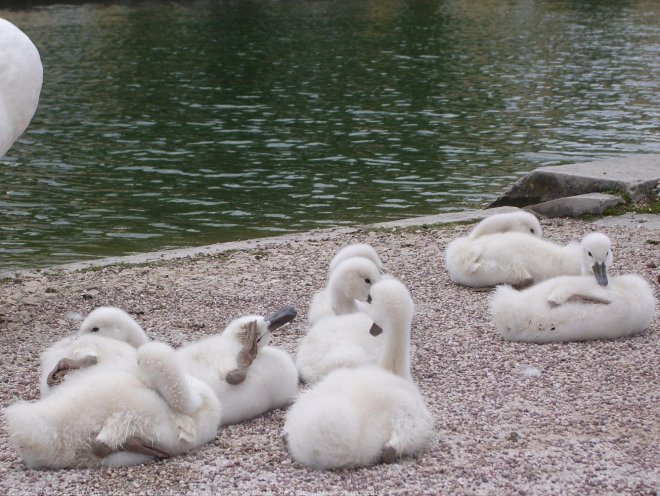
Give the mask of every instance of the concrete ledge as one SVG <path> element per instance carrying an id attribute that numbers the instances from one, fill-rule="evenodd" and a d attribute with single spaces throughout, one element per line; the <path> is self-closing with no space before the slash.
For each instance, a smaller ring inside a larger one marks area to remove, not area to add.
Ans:
<path id="1" fill-rule="evenodd" d="M 370 225 L 369 227 L 382 228 L 411 227 L 416 226 L 431 225 L 450 224 L 460 222 L 467 222 L 480 220 L 491 215 L 519 210 L 517 207 L 498 207 L 493 209 L 483 210 L 472 210 L 440 214 L 430 216 L 410 218 L 380 223 Z"/>
<path id="2" fill-rule="evenodd" d="M 660 182 L 660 154 L 643 154 L 592 162 L 538 168 L 519 180 L 507 191 L 487 207 L 513 206 L 522 207 L 541 203 L 560 198 L 597 192 L 618 191 L 626 194 L 634 201 L 639 201 L 655 190 Z"/>
<path id="3" fill-rule="evenodd" d="M 61 270 L 79 270 L 101 268 L 114 265 L 129 265 L 151 263 L 203 255 L 214 255 L 235 250 L 252 250 L 270 246 L 285 244 L 294 241 L 318 241 L 331 239 L 346 234 L 357 232 L 364 229 L 377 228 L 391 228 L 449 224 L 460 222 L 477 221 L 494 214 L 519 210 L 514 207 L 503 207 L 487 210 L 473 210 L 411 218 L 370 225 L 339 228 L 330 228 L 240 241 L 219 243 L 203 246 L 168 250 L 115 257 L 111 257 L 58 265 L 36 270 L 43 272 L 49 272 Z M 0 276 L 10 277 L 21 272 L 29 272 L 31 269 L 20 269 L 15 271 L 0 271 Z"/>

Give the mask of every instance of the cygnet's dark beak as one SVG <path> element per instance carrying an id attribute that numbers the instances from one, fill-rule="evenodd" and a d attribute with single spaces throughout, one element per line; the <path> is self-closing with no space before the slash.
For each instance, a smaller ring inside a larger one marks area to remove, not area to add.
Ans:
<path id="1" fill-rule="evenodd" d="M 592 269 L 599 285 L 604 286 L 608 286 L 608 280 L 605 263 L 597 263 L 593 265 Z"/>
<path id="2" fill-rule="evenodd" d="M 268 322 L 268 331 L 273 331 L 286 324 L 292 321 L 297 315 L 297 311 L 294 306 L 289 305 L 265 317 L 265 321 Z"/>
<path id="3" fill-rule="evenodd" d="M 383 329 L 374 322 L 371 327 L 369 332 L 372 336 L 376 336 L 380 335 L 383 331 Z"/>
<path id="4" fill-rule="evenodd" d="M 368 294 L 366 302 L 369 304 L 373 303 L 372 302 L 372 298 L 370 294 Z"/>

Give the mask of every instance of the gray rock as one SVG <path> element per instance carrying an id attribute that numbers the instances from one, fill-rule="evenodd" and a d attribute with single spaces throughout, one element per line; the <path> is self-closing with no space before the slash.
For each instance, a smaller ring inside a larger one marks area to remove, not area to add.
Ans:
<path id="1" fill-rule="evenodd" d="M 619 196 L 600 193 L 590 193 L 588 194 L 580 195 L 556 199 L 527 207 L 527 209 L 538 215 L 549 217 L 576 217 L 584 215 L 599 215 L 609 208 L 615 207 L 626 202 Z"/>
<path id="2" fill-rule="evenodd" d="M 660 154 L 645 154 L 592 162 L 538 168 L 519 180 L 507 191 L 492 203 L 488 207 L 513 206 L 523 207 L 536 204 L 559 198 L 579 195 L 596 192 L 619 191 L 626 194 L 634 201 L 639 201 L 656 189 L 660 181 Z"/>

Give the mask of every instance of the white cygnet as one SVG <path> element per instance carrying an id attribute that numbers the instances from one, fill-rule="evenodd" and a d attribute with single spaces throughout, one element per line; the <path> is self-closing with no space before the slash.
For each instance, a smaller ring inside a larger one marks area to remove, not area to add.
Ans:
<path id="1" fill-rule="evenodd" d="M 612 252 L 609 239 L 604 234 L 594 233 L 584 238 L 583 275 L 575 276 L 561 276 L 549 279 L 519 292 L 508 285 L 498 286 L 491 300 L 490 309 L 494 325 L 500 334 L 507 340 L 539 343 L 611 339 L 639 333 L 648 326 L 655 312 L 655 298 L 649 284 L 641 277 L 633 274 L 607 277 L 607 268 L 612 262 Z"/>
<path id="2" fill-rule="evenodd" d="M 46 397 L 34 402 L 20 401 L 4 409 L 10 443 L 30 468 L 67 468 L 130 465 L 178 455 L 205 444 L 215 437 L 222 412 L 220 402 L 207 384 L 185 373 L 174 350 L 163 343 L 149 342 L 137 350 L 137 365 L 132 368 L 97 367 L 74 380 L 66 381 Z"/>
<path id="3" fill-rule="evenodd" d="M 402 456 L 418 453 L 427 446 L 434 433 L 433 419 L 418 389 L 410 377 L 410 333 L 414 307 L 409 292 L 402 283 L 393 278 L 385 278 L 372 287 L 372 316 L 375 323 L 371 331 L 375 334 L 380 331 L 384 333 L 385 342 L 378 364 L 355 368 L 335 370 L 308 391 L 302 393 L 287 413 L 283 435 L 291 456 L 301 464 L 317 469 L 349 468 L 366 466 L 383 461 L 392 462 Z"/>

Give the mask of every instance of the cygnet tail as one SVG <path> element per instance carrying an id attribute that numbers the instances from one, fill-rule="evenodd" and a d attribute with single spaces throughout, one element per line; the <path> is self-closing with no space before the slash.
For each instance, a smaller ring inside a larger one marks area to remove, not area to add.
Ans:
<path id="1" fill-rule="evenodd" d="M 452 281 L 461 284 L 469 284 L 469 275 L 471 275 L 481 267 L 479 261 L 482 252 L 481 248 L 472 244 L 470 239 L 466 238 L 458 238 L 451 242 L 446 249 L 445 258 L 445 265 Z"/>
<path id="2" fill-rule="evenodd" d="M 499 334 L 505 339 L 513 341 L 521 341 L 519 329 L 524 326 L 518 317 L 522 314 L 518 310 L 519 302 L 520 298 L 519 291 L 508 285 L 499 285 L 495 289 L 490 301 L 490 309 L 492 320 Z"/>
<path id="3" fill-rule="evenodd" d="M 43 416 L 38 413 L 36 404 L 23 401 L 20 401 L 4 409 L 4 413 L 10 442 L 18 454 L 30 468 L 55 467 L 59 458 L 57 449 L 58 443 L 58 433 Z"/>
<path id="4" fill-rule="evenodd" d="M 293 458 L 301 464 L 318 469 L 329 469 L 354 466 L 356 461 L 355 456 L 359 452 L 360 435 L 359 418 L 355 409 L 343 396 L 331 394 L 312 398 L 305 398 L 292 406 L 288 414 L 284 429 L 288 449 Z"/>

